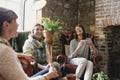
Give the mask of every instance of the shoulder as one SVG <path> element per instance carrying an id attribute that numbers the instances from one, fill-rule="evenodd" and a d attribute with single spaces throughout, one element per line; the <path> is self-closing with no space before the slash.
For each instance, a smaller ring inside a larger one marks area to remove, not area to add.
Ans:
<path id="1" fill-rule="evenodd" d="M 31 46 L 32 41 L 30 41 L 29 39 L 25 41 L 23 47 L 30 46 Z"/>
<path id="2" fill-rule="evenodd" d="M 72 39 L 71 42 L 76 42 L 76 39 Z"/>
<path id="3" fill-rule="evenodd" d="M 76 43 L 80 42 L 75 39 L 72 39 L 70 43 L 74 43 L 72 44 Z"/>
<path id="4" fill-rule="evenodd" d="M 31 36 L 29 37 L 28 38 L 24 43 L 23 47 L 32 46 L 34 42 L 34 40 Z"/>
<path id="5" fill-rule="evenodd" d="M 79 42 L 75 39 L 73 39 L 72 41 L 71 39 L 70 45 L 77 45 L 78 43 Z"/>
<path id="6" fill-rule="evenodd" d="M 7 58 L 5 59 L 10 58 L 10 56 L 14 56 L 15 58 L 15 52 L 12 48 L 7 46 L 4 44 L 0 44 L 0 50 L 1 48 L 0 53 L 0 59 L 4 58 L 2 59 Z"/>
<path id="7" fill-rule="evenodd" d="M 4 44 L 0 44 L 0 52 L 6 51 L 10 52 L 8 51 L 15 51 L 11 48 L 13 47 L 10 47 Z"/>
<path id="8" fill-rule="evenodd" d="M 0 53 L 6 51 L 11 51 L 11 47 L 9 47 L 6 45 L 1 43 L 0 46 Z"/>

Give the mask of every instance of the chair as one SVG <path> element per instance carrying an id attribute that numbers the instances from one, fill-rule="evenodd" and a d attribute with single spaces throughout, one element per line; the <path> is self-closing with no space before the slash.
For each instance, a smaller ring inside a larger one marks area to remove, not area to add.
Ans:
<path id="1" fill-rule="evenodd" d="M 61 71 L 63 76 L 64 76 L 69 73 L 75 73 L 77 66 L 78 65 L 74 65 L 67 62 L 67 56 L 63 54 L 61 54 L 57 56 L 57 60 L 61 65 Z M 92 61 L 94 65 L 93 69 L 93 73 L 99 72 L 100 70 L 99 62 L 101 61 L 102 57 L 99 55 L 94 55 L 91 60 L 92 60 Z"/>
<path id="2" fill-rule="evenodd" d="M 28 31 L 24 32 L 20 32 L 18 33 L 18 37 L 14 38 L 9 41 L 11 46 L 12 46 L 12 47 L 17 53 L 21 53 L 22 55 L 23 51 L 22 48 L 25 41 L 27 39 L 30 32 L 31 31 Z M 29 76 L 31 76 L 33 73 L 33 68 L 31 64 L 30 65 L 30 61 L 23 57 L 19 57 L 18 59 L 19 59 L 22 65 L 24 72 Z"/>
<path id="3" fill-rule="evenodd" d="M 32 76 L 33 72 L 33 67 L 30 63 L 30 61 L 23 57 L 18 57 L 18 58 L 20 61 L 22 65 L 22 67 L 24 71 L 28 76 Z"/>
<path id="4" fill-rule="evenodd" d="M 61 64 L 61 68 L 62 76 L 64 76 L 69 73 L 75 73 L 77 66 L 78 65 L 74 65 L 67 62 L 67 58 L 69 51 L 69 45 L 65 45 L 65 51 L 66 55 L 62 54 L 61 54 L 57 56 L 57 61 Z M 100 71 L 100 67 L 99 62 L 100 62 L 102 58 L 101 55 L 93 55 L 91 59 L 94 65 L 93 69 L 93 73 Z"/>
<path id="5" fill-rule="evenodd" d="M 26 39 L 28 39 L 28 34 L 29 36 L 30 31 L 25 31 L 27 32 L 18 32 L 18 37 L 14 38 L 13 38 L 9 41 L 13 49 L 17 52 L 22 53 L 23 52 L 22 48 Z"/>

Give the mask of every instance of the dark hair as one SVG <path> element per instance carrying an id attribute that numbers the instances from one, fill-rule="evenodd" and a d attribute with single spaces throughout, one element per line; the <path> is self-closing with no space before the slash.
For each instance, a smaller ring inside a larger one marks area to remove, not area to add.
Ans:
<path id="1" fill-rule="evenodd" d="M 13 11 L 5 8 L 0 7 L 0 35 L 2 31 L 3 22 L 6 21 L 10 23 L 11 21 L 17 19 L 18 18 L 17 14 Z"/>
<path id="2" fill-rule="evenodd" d="M 44 26 L 38 23 L 34 25 L 31 31 L 33 34 L 33 32 L 35 28 L 35 27 L 40 26 L 44 29 Z"/>
<path id="3" fill-rule="evenodd" d="M 40 26 L 44 29 L 44 26 L 38 23 L 33 27 Z"/>
<path id="4" fill-rule="evenodd" d="M 76 27 L 81 27 L 83 31 L 83 34 L 82 35 L 84 40 L 86 38 L 86 34 L 85 30 L 83 26 L 79 24 L 77 24 Z M 78 37 L 76 33 L 75 35 L 75 39 L 78 40 Z"/>
<path id="5" fill-rule="evenodd" d="M 35 24 L 30 34 L 31 34 L 31 36 L 35 39 L 34 35 L 33 34 L 35 27 L 40 26 L 44 29 L 44 26 L 38 23 L 36 24 Z M 40 38 L 43 39 L 44 39 L 44 37 Z"/>

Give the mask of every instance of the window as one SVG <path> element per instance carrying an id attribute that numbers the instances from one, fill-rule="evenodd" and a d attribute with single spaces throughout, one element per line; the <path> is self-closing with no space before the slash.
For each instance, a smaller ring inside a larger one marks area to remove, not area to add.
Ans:
<path id="1" fill-rule="evenodd" d="M 18 21 L 19 26 L 18 31 L 28 31 L 32 29 L 32 27 L 37 23 L 35 22 L 41 23 L 40 18 L 41 20 L 42 15 L 42 11 L 41 8 L 45 6 L 46 2 L 46 0 L 39 0 L 41 1 L 37 0 L 35 1 L 33 0 L 0 0 L 0 7 L 4 7 L 12 10 L 15 11 L 18 16 L 17 23 Z M 39 1 L 41 6 L 42 7 L 38 6 L 37 7 L 36 9 L 36 4 L 35 3 Z M 37 20 L 36 16 L 38 16 L 38 19 L 40 20 Z M 39 8 L 39 12 L 38 10 Z"/>
<path id="2" fill-rule="evenodd" d="M 23 13 L 22 15 L 23 10 L 22 12 L 23 6 L 22 4 L 21 6 L 22 2 L 21 0 L 0 0 L 0 7 L 4 7 L 12 10 L 16 12 L 16 13 L 19 17 L 17 20 L 17 21 L 20 27 L 19 28 L 21 29 L 18 30 L 22 29 L 20 28 L 22 25 L 23 27 L 22 21 L 23 23 L 22 19 L 24 19 L 22 17 Z M 14 5 L 14 6 L 13 7 L 13 5 Z"/>

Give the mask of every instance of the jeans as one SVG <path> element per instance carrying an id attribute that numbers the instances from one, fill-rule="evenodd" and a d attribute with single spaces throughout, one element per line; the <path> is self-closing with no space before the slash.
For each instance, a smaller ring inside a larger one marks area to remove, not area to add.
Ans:
<path id="1" fill-rule="evenodd" d="M 39 75 L 43 75 L 47 73 L 48 73 L 49 69 L 50 68 L 45 68 L 47 69 L 44 69 L 33 75 L 30 77 L 35 77 Z"/>

